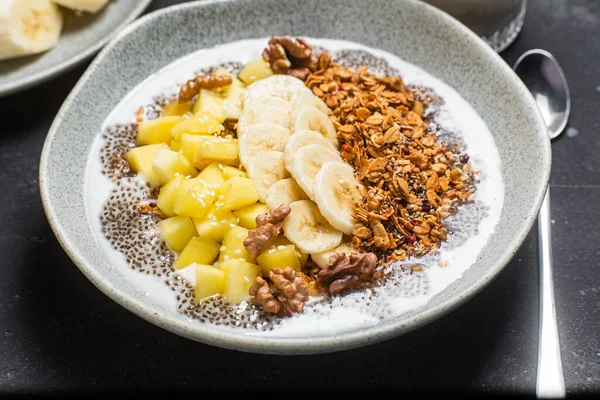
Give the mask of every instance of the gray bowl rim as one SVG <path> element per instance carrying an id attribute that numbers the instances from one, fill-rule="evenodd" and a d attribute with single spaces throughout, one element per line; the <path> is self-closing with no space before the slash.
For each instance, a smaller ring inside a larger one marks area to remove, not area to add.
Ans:
<path id="1" fill-rule="evenodd" d="M 326 353 L 352 349 L 384 341 L 412 331 L 449 313 L 467 301 L 493 281 L 517 252 L 535 222 L 549 182 L 551 165 L 550 137 L 542 138 L 543 147 L 540 152 L 543 159 L 542 178 L 536 185 L 534 200 L 522 226 L 512 233 L 512 242 L 501 258 L 467 289 L 432 307 L 421 309 L 399 321 L 393 320 L 362 330 L 315 338 L 298 337 L 288 338 L 242 335 L 210 328 L 203 324 L 190 324 L 182 318 L 161 314 L 155 316 L 155 310 L 143 302 L 134 299 L 126 293 L 117 289 L 95 269 L 93 262 L 88 261 L 79 251 L 76 240 L 65 236 L 58 216 L 50 199 L 50 189 L 47 182 L 49 151 L 67 108 L 112 47 L 139 27 L 165 14 L 183 12 L 192 8 L 208 8 L 214 4 L 226 2 L 234 3 L 238 0 L 200 0 L 170 6 L 147 14 L 120 31 L 103 49 L 81 77 L 61 107 L 51 127 L 43 148 L 40 161 L 39 180 L 42 203 L 50 225 L 59 242 L 71 259 L 87 278 L 108 297 L 143 319 L 170 332 L 202 343 L 227 349 L 253 353 L 288 355 Z M 479 37 L 451 16 L 426 3 L 415 0 L 403 0 L 421 7 L 454 25 L 464 34 L 475 40 L 498 66 L 511 76 L 534 112 L 533 116 L 538 126 L 545 126 L 544 121 L 529 91 L 506 62 Z"/>
<path id="2" fill-rule="evenodd" d="M 152 0 L 141 0 L 141 2 L 119 25 L 115 32 L 89 46 L 83 51 L 75 56 L 61 62 L 48 69 L 43 70 L 5 85 L 0 85 L 0 97 L 7 96 L 27 89 L 51 79 L 69 71 L 89 58 L 111 40 L 111 38 L 116 37 L 115 33 L 120 31 L 136 18 L 143 13 L 145 9 L 149 6 Z"/>

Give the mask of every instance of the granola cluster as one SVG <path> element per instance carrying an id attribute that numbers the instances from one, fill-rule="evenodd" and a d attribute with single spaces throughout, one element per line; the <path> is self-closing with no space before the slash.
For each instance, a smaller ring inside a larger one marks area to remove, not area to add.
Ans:
<path id="1" fill-rule="evenodd" d="M 362 252 L 374 252 L 382 263 L 403 260 L 410 256 L 421 256 L 439 247 L 449 234 L 442 220 L 456 211 L 459 204 L 468 200 L 475 190 L 473 170 L 466 155 L 438 140 L 436 128 L 425 111 L 433 100 L 418 89 L 409 87 L 397 76 L 379 77 L 369 72 L 367 66 L 357 69 L 330 62 L 327 67 L 316 71 L 307 78 L 305 84 L 333 110 L 330 116 L 342 147 L 342 157 L 355 168 L 356 176 L 364 186 L 362 200 L 354 206 L 354 216 L 359 221 L 354 228 L 352 238 L 353 247 Z"/>

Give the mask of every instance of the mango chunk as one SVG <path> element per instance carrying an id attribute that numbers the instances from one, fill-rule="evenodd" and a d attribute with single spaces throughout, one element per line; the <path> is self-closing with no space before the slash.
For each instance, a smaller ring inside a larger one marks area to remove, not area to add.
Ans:
<path id="1" fill-rule="evenodd" d="M 196 305 L 206 299 L 223 293 L 225 277 L 224 271 L 211 265 L 196 265 L 196 285 L 194 291 L 194 300 Z"/>
<path id="2" fill-rule="evenodd" d="M 198 236 L 211 239 L 221 244 L 226 233 L 231 227 L 236 225 L 237 218 L 233 214 L 231 211 L 221 210 L 217 210 L 214 204 L 201 219 L 192 218 L 197 230 Z"/>
<path id="3" fill-rule="evenodd" d="M 218 189 L 226 181 L 222 172 L 223 170 L 223 165 L 217 162 L 212 162 L 207 166 L 198 174 L 197 179 L 201 180 L 206 183 L 213 185 L 213 188 Z"/>
<path id="4" fill-rule="evenodd" d="M 269 212 L 269 208 L 265 204 L 261 203 L 256 203 L 245 207 L 234 210 L 233 214 L 239 219 L 238 224 L 243 227 L 250 230 L 256 228 L 256 216 Z"/>
<path id="5" fill-rule="evenodd" d="M 180 122 L 181 118 L 177 116 L 165 116 L 152 120 L 146 121 L 138 125 L 138 130 L 136 142 L 138 146 L 151 144 L 164 143 L 169 143 L 172 137 L 171 130 L 174 126 Z"/>
<path id="6" fill-rule="evenodd" d="M 163 110 L 161 116 L 183 116 L 191 112 L 194 104 L 190 101 L 185 102 L 181 102 L 177 100 L 173 100 L 163 107 Z"/>
<path id="7" fill-rule="evenodd" d="M 176 216 L 160 221 L 159 226 L 163 238 L 170 249 L 177 252 L 181 252 L 192 238 L 197 235 L 196 229 L 191 219 L 187 217 Z"/>
<path id="8" fill-rule="evenodd" d="M 249 291 L 250 287 L 260 273 L 260 267 L 255 264 L 237 259 L 232 259 L 222 264 L 220 262 L 220 268 L 224 273 L 224 281 L 223 292 L 229 303 L 238 304 L 244 299 L 249 296 Z"/>
<path id="9" fill-rule="evenodd" d="M 157 201 L 157 205 L 161 210 L 167 217 L 171 217 L 176 215 L 173 209 L 174 207 L 175 197 L 178 189 L 180 185 L 186 178 L 182 175 L 178 175 L 173 178 L 160 188 L 160 189 Z"/>
<path id="10" fill-rule="evenodd" d="M 241 81 L 247 85 L 249 85 L 258 80 L 266 78 L 273 75 L 273 72 L 270 67 L 269 63 L 260 58 L 251 61 L 246 64 L 239 73 L 238 76 Z"/>
<path id="11" fill-rule="evenodd" d="M 193 109 L 194 114 L 202 112 L 208 112 L 214 116 L 220 124 L 226 119 L 227 115 L 226 111 L 223 104 L 224 100 L 222 96 L 218 93 L 211 90 L 201 89 Z"/>
<path id="12" fill-rule="evenodd" d="M 299 257 L 293 244 L 288 245 L 272 246 L 261 253 L 256 259 L 257 262 L 261 269 L 263 275 L 268 276 L 270 270 L 274 268 L 279 268 L 283 270 L 284 268 L 289 267 L 295 270 L 300 270 L 300 264 Z"/>
<path id="13" fill-rule="evenodd" d="M 228 139 L 215 137 L 211 140 L 204 140 L 197 143 L 194 154 L 193 163 L 195 165 L 202 165 L 207 162 L 216 161 L 223 164 L 232 165 L 239 165 L 237 139 Z"/>
<path id="14" fill-rule="evenodd" d="M 169 149 L 160 149 L 153 158 L 152 163 L 153 172 L 160 186 L 164 185 L 176 175 L 181 175 L 195 177 L 197 173 L 196 169 L 192 167 L 187 159 L 179 153 Z"/>
<path id="15" fill-rule="evenodd" d="M 224 165 L 222 170 L 225 180 L 228 180 L 235 177 L 240 177 L 247 178 L 248 176 L 246 172 L 241 170 L 241 169 L 231 166 L 228 165 Z"/>
<path id="16" fill-rule="evenodd" d="M 221 263 L 231 259 L 241 259 L 249 262 L 254 263 L 255 259 L 251 257 L 246 250 L 243 242 L 248 235 L 248 230 L 238 226 L 230 228 L 225 234 L 223 240 L 221 250 L 219 257 L 219 263 Z"/>
<path id="17" fill-rule="evenodd" d="M 200 180 L 196 179 L 189 179 L 182 182 L 177 190 L 173 210 L 177 215 L 198 218 L 202 218 L 208 209 L 213 203 L 215 199 L 215 190 Z"/>
<path id="18" fill-rule="evenodd" d="M 182 120 L 171 129 L 173 139 L 180 140 L 183 133 L 202 135 L 210 135 L 219 132 L 225 128 L 213 114 L 207 111 L 202 111 Z"/>
<path id="19" fill-rule="evenodd" d="M 224 183 L 222 192 L 225 198 L 222 200 L 224 210 L 236 210 L 253 204 L 257 202 L 259 198 L 259 194 L 252 180 L 248 178 L 235 177 Z"/>
<path id="20" fill-rule="evenodd" d="M 175 269 L 181 269 L 186 267 L 193 263 L 200 264 L 212 264 L 219 253 L 220 245 L 211 239 L 198 237 L 193 237 L 183 249 L 176 260 L 173 265 Z"/>
<path id="21" fill-rule="evenodd" d="M 167 145 L 163 143 L 155 144 L 136 147 L 128 151 L 125 155 L 125 157 L 135 172 L 142 174 L 148 183 L 152 186 L 158 185 L 158 180 L 154 174 L 152 163 L 154 157 L 159 150 L 164 149 L 168 149 Z"/>

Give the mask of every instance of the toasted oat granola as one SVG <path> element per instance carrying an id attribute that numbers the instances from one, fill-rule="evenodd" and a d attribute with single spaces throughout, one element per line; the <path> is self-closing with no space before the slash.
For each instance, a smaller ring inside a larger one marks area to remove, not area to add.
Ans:
<path id="1" fill-rule="evenodd" d="M 449 233 L 442 220 L 457 211 L 458 205 L 468 200 L 475 190 L 474 173 L 466 155 L 440 141 L 432 116 L 425 111 L 435 100 L 422 89 L 407 86 L 399 76 L 379 77 L 369 72 L 366 66 L 356 69 L 333 62 L 328 62 L 307 77 L 305 84 L 332 109 L 330 117 L 337 131 L 338 140 L 342 146 L 342 157 L 355 168 L 356 176 L 364 186 L 362 201 L 354 205 L 354 216 L 359 221 L 354 228 L 352 238 L 353 247 L 363 252 L 374 252 L 381 262 L 390 262 L 426 254 L 439 247 Z"/>

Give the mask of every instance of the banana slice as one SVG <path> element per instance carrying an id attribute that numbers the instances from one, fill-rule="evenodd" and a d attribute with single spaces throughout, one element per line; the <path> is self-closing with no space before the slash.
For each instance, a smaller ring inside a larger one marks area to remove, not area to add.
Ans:
<path id="1" fill-rule="evenodd" d="M 238 137 L 243 136 L 245 129 L 250 126 L 260 123 L 271 123 L 282 126 L 289 129 L 291 126 L 291 106 L 289 102 L 276 97 L 269 96 L 258 99 L 254 99 L 249 102 L 244 102 L 244 108 L 237 124 L 237 129 Z"/>
<path id="2" fill-rule="evenodd" d="M 313 191 L 315 179 L 323 164 L 334 161 L 342 161 L 338 153 L 327 147 L 316 144 L 312 144 L 303 147 L 298 151 L 293 162 L 292 175 L 298 184 L 311 199 L 314 199 Z"/>
<path id="3" fill-rule="evenodd" d="M 284 220 L 282 226 L 286 237 L 303 252 L 310 253 L 321 253 L 336 248 L 341 243 L 342 237 L 342 233 L 331 226 L 321 214 L 316 204 L 309 200 L 301 200 L 293 202 L 289 205 L 291 212 Z"/>
<path id="4" fill-rule="evenodd" d="M 322 112 L 314 106 L 307 107 L 303 107 L 296 111 L 293 118 L 293 128 L 294 132 L 305 129 L 319 132 L 337 148 L 338 146 L 336 131 L 332 123 L 329 119 L 326 114 Z"/>
<path id="5" fill-rule="evenodd" d="M 287 168 L 290 173 L 293 171 L 293 162 L 297 154 L 298 150 L 307 145 L 315 144 L 323 146 L 337 152 L 337 149 L 319 132 L 303 129 L 295 132 L 288 140 L 283 151 L 284 151 L 284 160 Z"/>
<path id="6" fill-rule="evenodd" d="M 74 10 L 90 12 L 91 13 L 96 13 L 101 9 L 107 4 L 109 0 L 54 0 L 54 2 L 60 5 Z"/>
<path id="7" fill-rule="evenodd" d="M 288 178 L 289 174 L 285 167 L 283 159 L 283 153 L 275 151 L 264 151 L 256 154 L 250 161 L 247 168 L 247 174 L 253 181 L 256 187 L 260 197 L 259 200 L 264 203 L 266 202 L 266 196 L 269 189 L 274 183 L 282 179 Z"/>
<path id="8" fill-rule="evenodd" d="M 247 127 L 238 142 L 239 158 L 242 165 L 247 168 L 250 161 L 257 153 L 264 151 L 274 151 L 283 152 L 283 151 L 288 140 L 292 135 L 291 131 L 283 126 L 270 123 L 259 123 Z"/>
<path id="9" fill-rule="evenodd" d="M 322 214 L 332 226 L 348 235 L 352 235 L 352 230 L 357 221 L 352 217 L 353 211 L 353 204 L 361 198 L 360 188 L 362 186 L 359 181 L 355 178 L 353 169 L 350 165 L 343 162 L 334 161 L 326 163 L 321 167 L 315 178 L 313 188 L 314 200 Z"/>
<path id="10" fill-rule="evenodd" d="M 352 252 L 357 252 L 352 246 L 350 240 L 346 238 L 344 238 L 341 244 L 335 249 L 320 253 L 311 254 L 311 258 L 320 268 L 324 268 L 326 266 L 330 264 L 330 256 L 334 253 L 344 253 L 348 255 Z"/>
<path id="11" fill-rule="evenodd" d="M 311 92 L 307 91 L 301 94 L 294 103 L 292 110 L 293 114 L 294 114 L 302 108 L 313 106 L 326 115 L 330 114 L 330 110 L 324 102 L 318 97 Z"/>
<path id="12" fill-rule="evenodd" d="M 273 76 L 263 79 L 257 81 L 248 86 L 244 102 L 252 102 L 256 99 L 261 99 L 265 97 L 276 97 L 288 102 L 294 102 L 304 93 L 312 93 L 304 84 L 301 80 L 288 75 L 273 75 Z"/>
<path id="13" fill-rule="evenodd" d="M 62 30 L 63 20 L 59 7 L 50 0 L 0 0 L 0 60 L 40 53 L 55 47 L 59 39 Z"/>
<path id="14" fill-rule="evenodd" d="M 272 185 L 267 192 L 266 197 L 266 204 L 270 209 L 274 209 L 278 207 L 282 204 L 290 204 L 293 202 L 301 200 L 308 200 L 308 196 L 304 192 L 298 185 L 293 178 L 289 178 L 280 180 Z"/>

